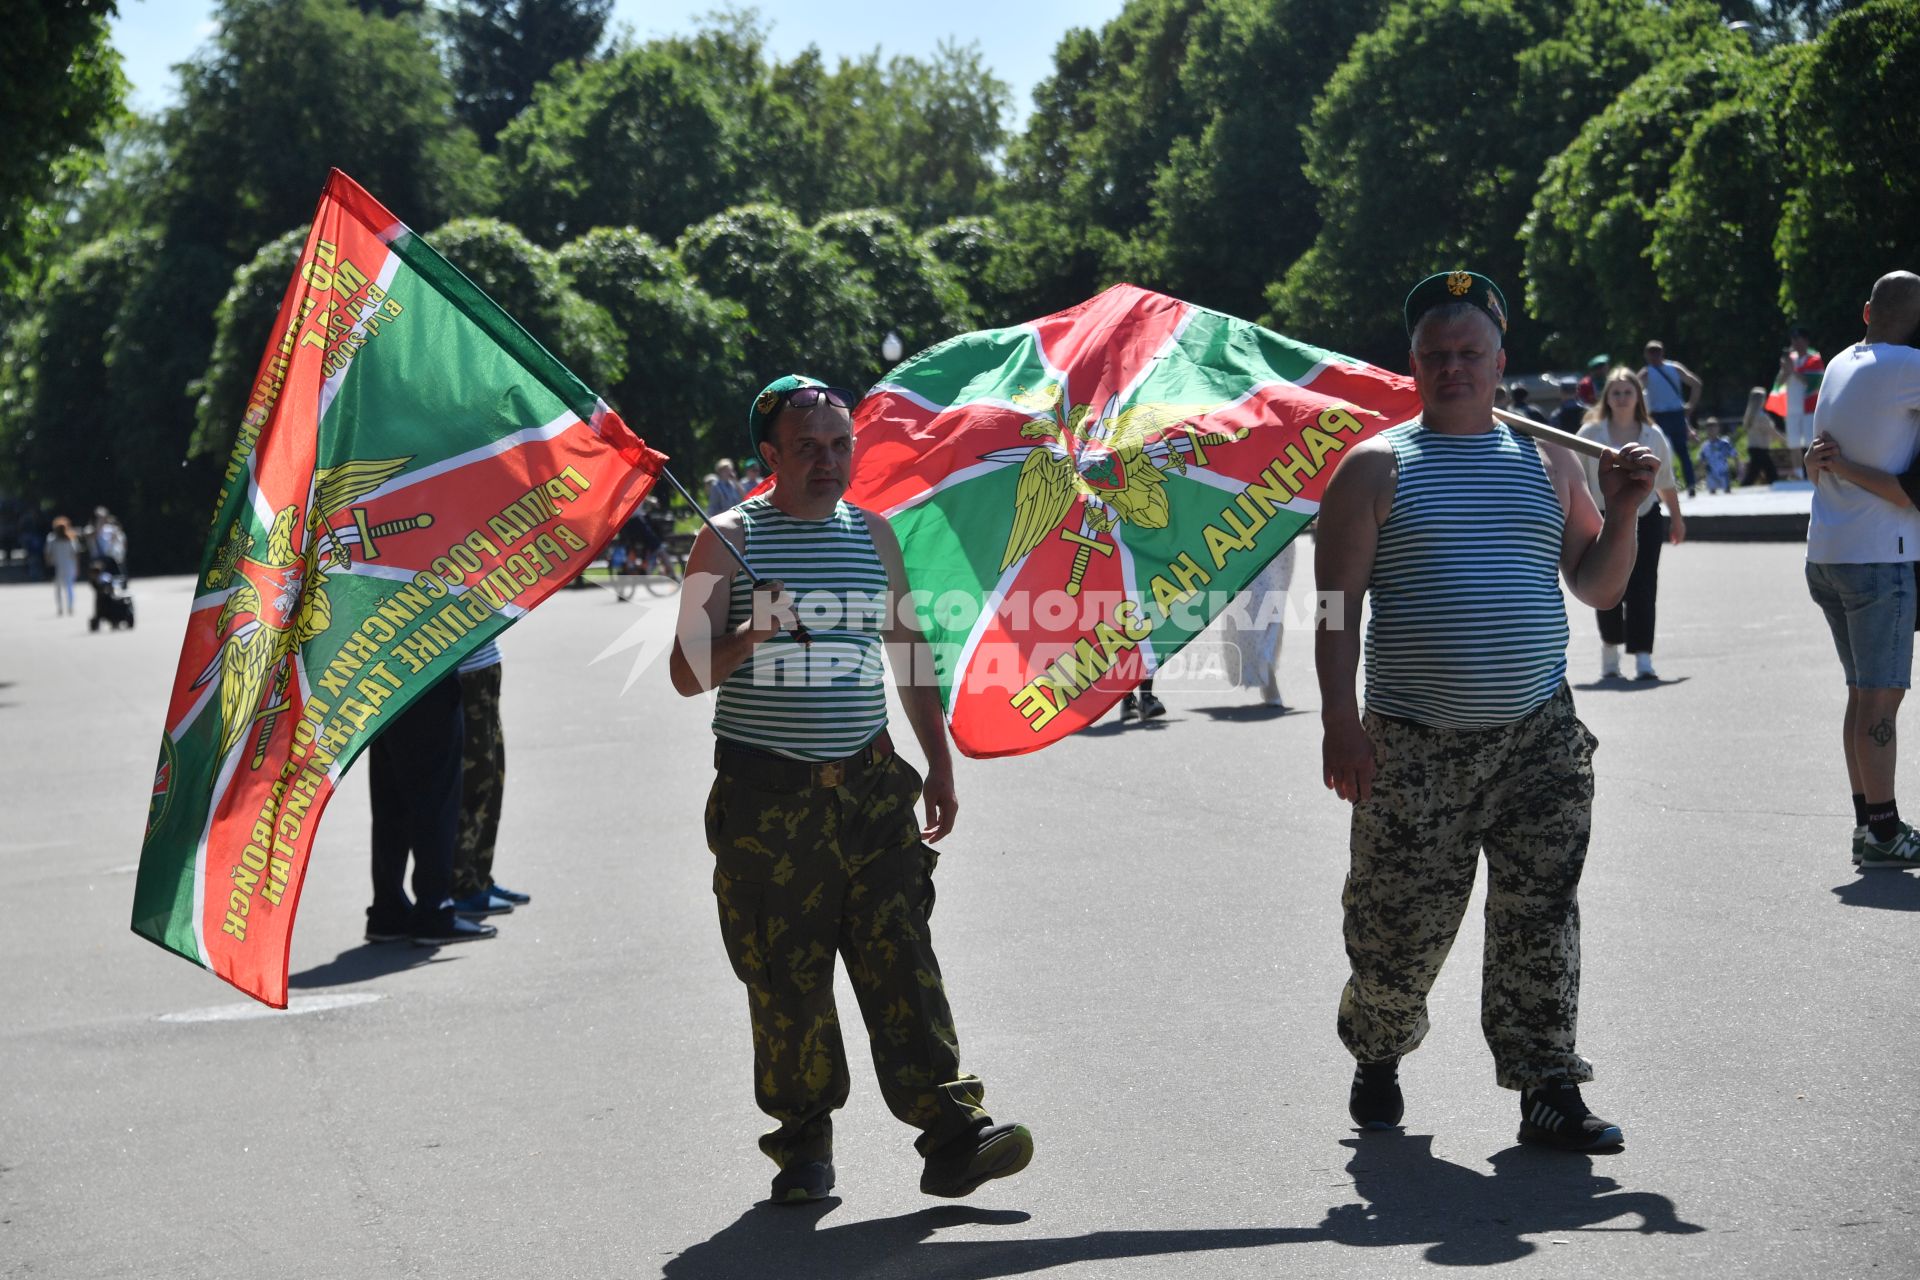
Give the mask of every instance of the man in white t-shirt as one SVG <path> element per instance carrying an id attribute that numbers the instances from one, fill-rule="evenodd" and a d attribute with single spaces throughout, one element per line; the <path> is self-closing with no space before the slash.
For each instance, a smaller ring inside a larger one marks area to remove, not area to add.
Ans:
<path id="1" fill-rule="evenodd" d="M 1850 476 L 1870 471 L 1903 477 L 1920 451 L 1920 351 L 1907 345 L 1920 327 L 1920 275 L 1898 270 L 1878 279 L 1864 311 L 1866 335 L 1827 364 L 1814 424 L 1826 447 L 1808 455 L 1808 471 L 1816 480 L 1808 538 L 1807 581 L 1830 626 L 1849 689 L 1843 727 L 1846 761 L 1855 807 L 1854 861 L 1863 867 L 1920 867 L 1920 834 L 1900 819 L 1895 799 L 1896 717 L 1911 676 L 1916 607 L 1915 561 L 1920 558 L 1920 513 L 1910 501 L 1901 505 Z M 1826 461 L 1836 449 L 1844 465 Z"/>

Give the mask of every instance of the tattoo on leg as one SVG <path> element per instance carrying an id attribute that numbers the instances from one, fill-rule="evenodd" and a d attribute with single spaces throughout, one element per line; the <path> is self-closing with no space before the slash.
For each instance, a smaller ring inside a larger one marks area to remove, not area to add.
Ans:
<path id="1" fill-rule="evenodd" d="M 1884 718 L 1867 730 L 1867 736 L 1878 746 L 1885 747 L 1895 739 L 1895 727 L 1891 718 Z"/>

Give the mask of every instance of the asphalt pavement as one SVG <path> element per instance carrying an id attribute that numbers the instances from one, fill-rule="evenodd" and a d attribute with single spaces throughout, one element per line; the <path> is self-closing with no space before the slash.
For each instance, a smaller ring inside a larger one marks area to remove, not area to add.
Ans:
<path id="1" fill-rule="evenodd" d="M 96 635 L 54 613 L 46 585 L 0 586 L 0 1275 L 11 1277 L 488 1277 L 853 1278 L 1399 1276 L 1463 1266 L 1529 1277 L 1906 1276 L 1920 1271 L 1912 1046 L 1919 874 L 1851 869 L 1838 666 L 1791 544 L 1714 543 L 1673 548 L 1663 560 L 1658 684 L 1600 683 L 1592 615 L 1574 609 L 1571 670 L 1579 712 L 1600 737 L 1596 833 L 1583 889 L 1585 974 L 1580 1043 L 1599 1073 L 1588 1100 L 1629 1134 L 1624 1153 L 1582 1156 L 1518 1147 L 1516 1097 L 1497 1088 L 1478 1026 L 1479 897 L 1432 999 L 1434 1033 L 1405 1064 L 1406 1132 L 1358 1137 L 1344 1111 L 1350 1063 L 1334 1034 L 1347 809 L 1319 785 L 1318 701 L 1306 633 L 1288 634 L 1282 686 L 1296 710 L 1273 715 L 1239 692 L 1163 688 L 1171 714 L 1145 727 L 1109 721 L 1034 756 L 960 763 L 960 825 L 944 847 L 933 922 L 968 1067 L 986 1079 L 993 1114 L 1030 1125 L 1038 1151 L 1029 1170 L 954 1204 L 920 1196 L 911 1132 L 887 1115 L 863 1061 L 838 1126 L 836 1197 L 810 1208 L 760 1206 L 772 1168 L 756 1151 L 745 999 L 720 949 L 700 814 L 711 776 L 706 704 L 673 695 L 658 657 L 672 602 L 565 591 L 504 636 L 508 784 L 496 875 L 534 900 L 502 919 L 497 940 L 432 951 L 361 943 L 369 887 L 365 772 L 349 774 L 320 831 L 294 934 L 292 1009 L 274 1014 L 128 931 L 134 865 L 190 581 L 137 580 L 137 629 Z M 1902 770 L 1908 804 L 1920 812 L 1911 751 Z"/>

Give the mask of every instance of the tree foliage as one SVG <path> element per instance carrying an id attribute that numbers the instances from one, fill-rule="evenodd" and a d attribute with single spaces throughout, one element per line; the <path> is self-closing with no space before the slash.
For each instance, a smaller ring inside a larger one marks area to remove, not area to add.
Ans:
<path id="1" fill-rule="evenodd" d="M 0 294 L 21 291 L 40 277 L 35 256 L 58 235 L 61 226 L 45 207 L 60 189 L 84 180 L 108 130 L 122 117 L 125 86 L 118 53 L 111 46 L 108 20 L 117 10 L 116 0 L 43 0 L 35 5 L 9 6 L 5 40 L 0 40 L 0 177 Z"/>
<path id="2" fill-rule="evenodd" d="M 531 102 L 535 90 L 559 64 L 581 62 L 594 53 L 601 41 L 613 0 L 458 0 L 444 15 L 448 56 L 459 114 L 490 152 L 501 129 Z"/>
<path id="3" fill-rule="evenodd" d="M 1664 272 L 1652 261 L 1651 246 L 1659 224 L 1655 213 L 1676 182 L 1676 172 L 1701 113 L 1752 88 L 1762 75 L 1756 56 L 1730 38 L 1699 54 L 1658 63 L 1584 124 L 1572 142 L 1546 164 L 1522 230 L 1527 313 L 1540 332 L 1540 349 L 1565 364 L 1578 365 L 1595 351 L 1635 349 L 1650 335 L 1675 332 L 1676 293 L 1666 276 L 1676 264 L 1669 258 Z"/>
<path id="4" fill-rule="evenodd" d="M 1321 192 L 1321 229 L 1314 243 L 1269 294 L 1279 326 L 1395 368 L 1405 363 L 1399 310 L 1406 287 L 1435 270 L 1471 264 L 1501 282 L 1513 302 L 1522 296 L 1523 258 L 1516 235 L 1530 206 L 1542 163 L 1571 143 L 1584 121 L 1657 61 L 1725 37 L 1711 8 L 1688 0 L 1658 7 L 1639 0 L 1402 0 L 1376 29 L 1358 39 L 1316 108 L 1307 145 L 1309 175 Z M 1510 358 L 1524 365 L 1538 358 L 1539 333 L 1520 315 L 1507 337 Z"/>
<path id="5" fill-rule="evenodd" d="M 1784 205 L 1775 250 L 1782 268 L 1781 307 L 1831 348 L 1857 339 L 1860 307 L 1874 279 L 1892 269 L 1920 270 L 1920 63 L 1920 0 L 1878 0 L 1835 18 L 1794 83 L 1783 123 L 1792 189 Z"/>
<path id="6" fill-rule="evenodd" d="M 674 252 L 633 228 L 602 228 L 561 247 L 555 259 L 581 296 L 605 308 L 623 337 L 625 374 L 602 392 L 647 443 L 676 458 L 694 459 L 697 467 L 712 453 L 732 453 L 739 442 L 727 432 L 758 385 L 743 363 L 741 336 L 748 324 L 747 309 L 738 302 L 714 298 L 697 286 Z"/>
<path id="7" fill-rule="evenodd" d="M 862 389 L 881 371 L 878 350 L 887 329 L 875 291 L 844 252 L 807 228 L 788 210 L 764 204 L 729 209 L 689 229 L 679 242 L 677 253 L 698 284 L 711 294 L 737 302 L 745 308 L 748 322 L 743 342 L 743 362 L 761 382 L 787 372 L 806 373 L 838 385 Z"/>

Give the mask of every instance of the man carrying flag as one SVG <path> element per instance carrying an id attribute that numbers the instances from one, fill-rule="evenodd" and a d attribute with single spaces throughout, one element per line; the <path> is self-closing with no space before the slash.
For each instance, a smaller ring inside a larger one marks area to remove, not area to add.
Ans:
<path id="1" fill-rule="evenodd" d="M 1342 898 L 1351 975 L 1339 1003 L 1338 1032 L 1358 1063 L 1349 1102 L 1354 1121 L 1367 1129 L 1396 1127 L 1404 1111 L 1396 1067 L 1428 1031 L 1426 998 L 1458 928 L 1484 848 L 1489 869 L 1482 1023 L 1501 1086 L 1521 1091 L 1521 1140 L 1579 1151 L 1621 1145 L 1622 1129 L 1589 1113 L 1579 1091 L 1593 1069 L 1574 1049 L 1580 965 L 1577 888 L 1588 843 L 1595 739 L 1576 716 L 1564 675 L 1568 632 L 1559 575 L 1582 602 L 1605 609 L 1622 597 L 1634 560 L 1636 508 L 1654 484 L 1655 455 L 1638 444 L 1605 453 L 1598 467 L 1605 512 L 1596 512 L 1576 460 L 1563 450 L 1536 446 L 1493 420 L 1494 391 L 1505 368 L 1506 301 L 1486 276 L 1464 270 L 1432 275 L 1409 292 L 1404 309 L 1422 418 L 1360 442 L 1331 477 L 1320 510 L 1316 573 L 1331 619 L 1315 640 L 1323 702 L 1325 783 L 1352 805 L 1351 867 Z M 1354 698 L 1363 597 L 1372 594 L 1364 716 Z"/>
<path id="2" fill-rule="evenodd" d="M 982 1108 L 983 1084 L 960 1069 L 957 1039 L 929 933 L 935 844 L 952 829 L 957 811 L 950 752 L 930 654 L 905 600 L 908 587 L 898 540 L 884 518 L 844 502 L 853 464 L 852 395 L 796 374 L 772 381 L 755 400 L 749 415 L 750 442 L 773 476 L 773 489 L 718 515 L 690 551 L 671 668 L 673 687 L 685 697 L 715 689 L 716 777 L 705 812 L 723 940 L 734 971 L 749 991 L 756 1101 L 778 1124 L 759 1144 L 779 1168 L 770 1193 L 776 1204 L 818 1200 L 833 1188 L 832 1113 L 848 1099 L 849 1075 L 833 994 L 834 953 L 844 956 L 857 993 L 883 1096 L 896 1117 L 921 1131 L 922 1192 L 956 1198 L 1027 1166 L 1032 1137 L 1020 1124 L 995 1124 Z M 882 644 L 892 645 L 899 693 L 928 765 L 925 781 L 892 750 L 882 678 Z M 928 825 L 919 827 L 913 806 L 924 794 Z M 753 566 L 753 579 L 735 571 L 738 556 Z"/>

